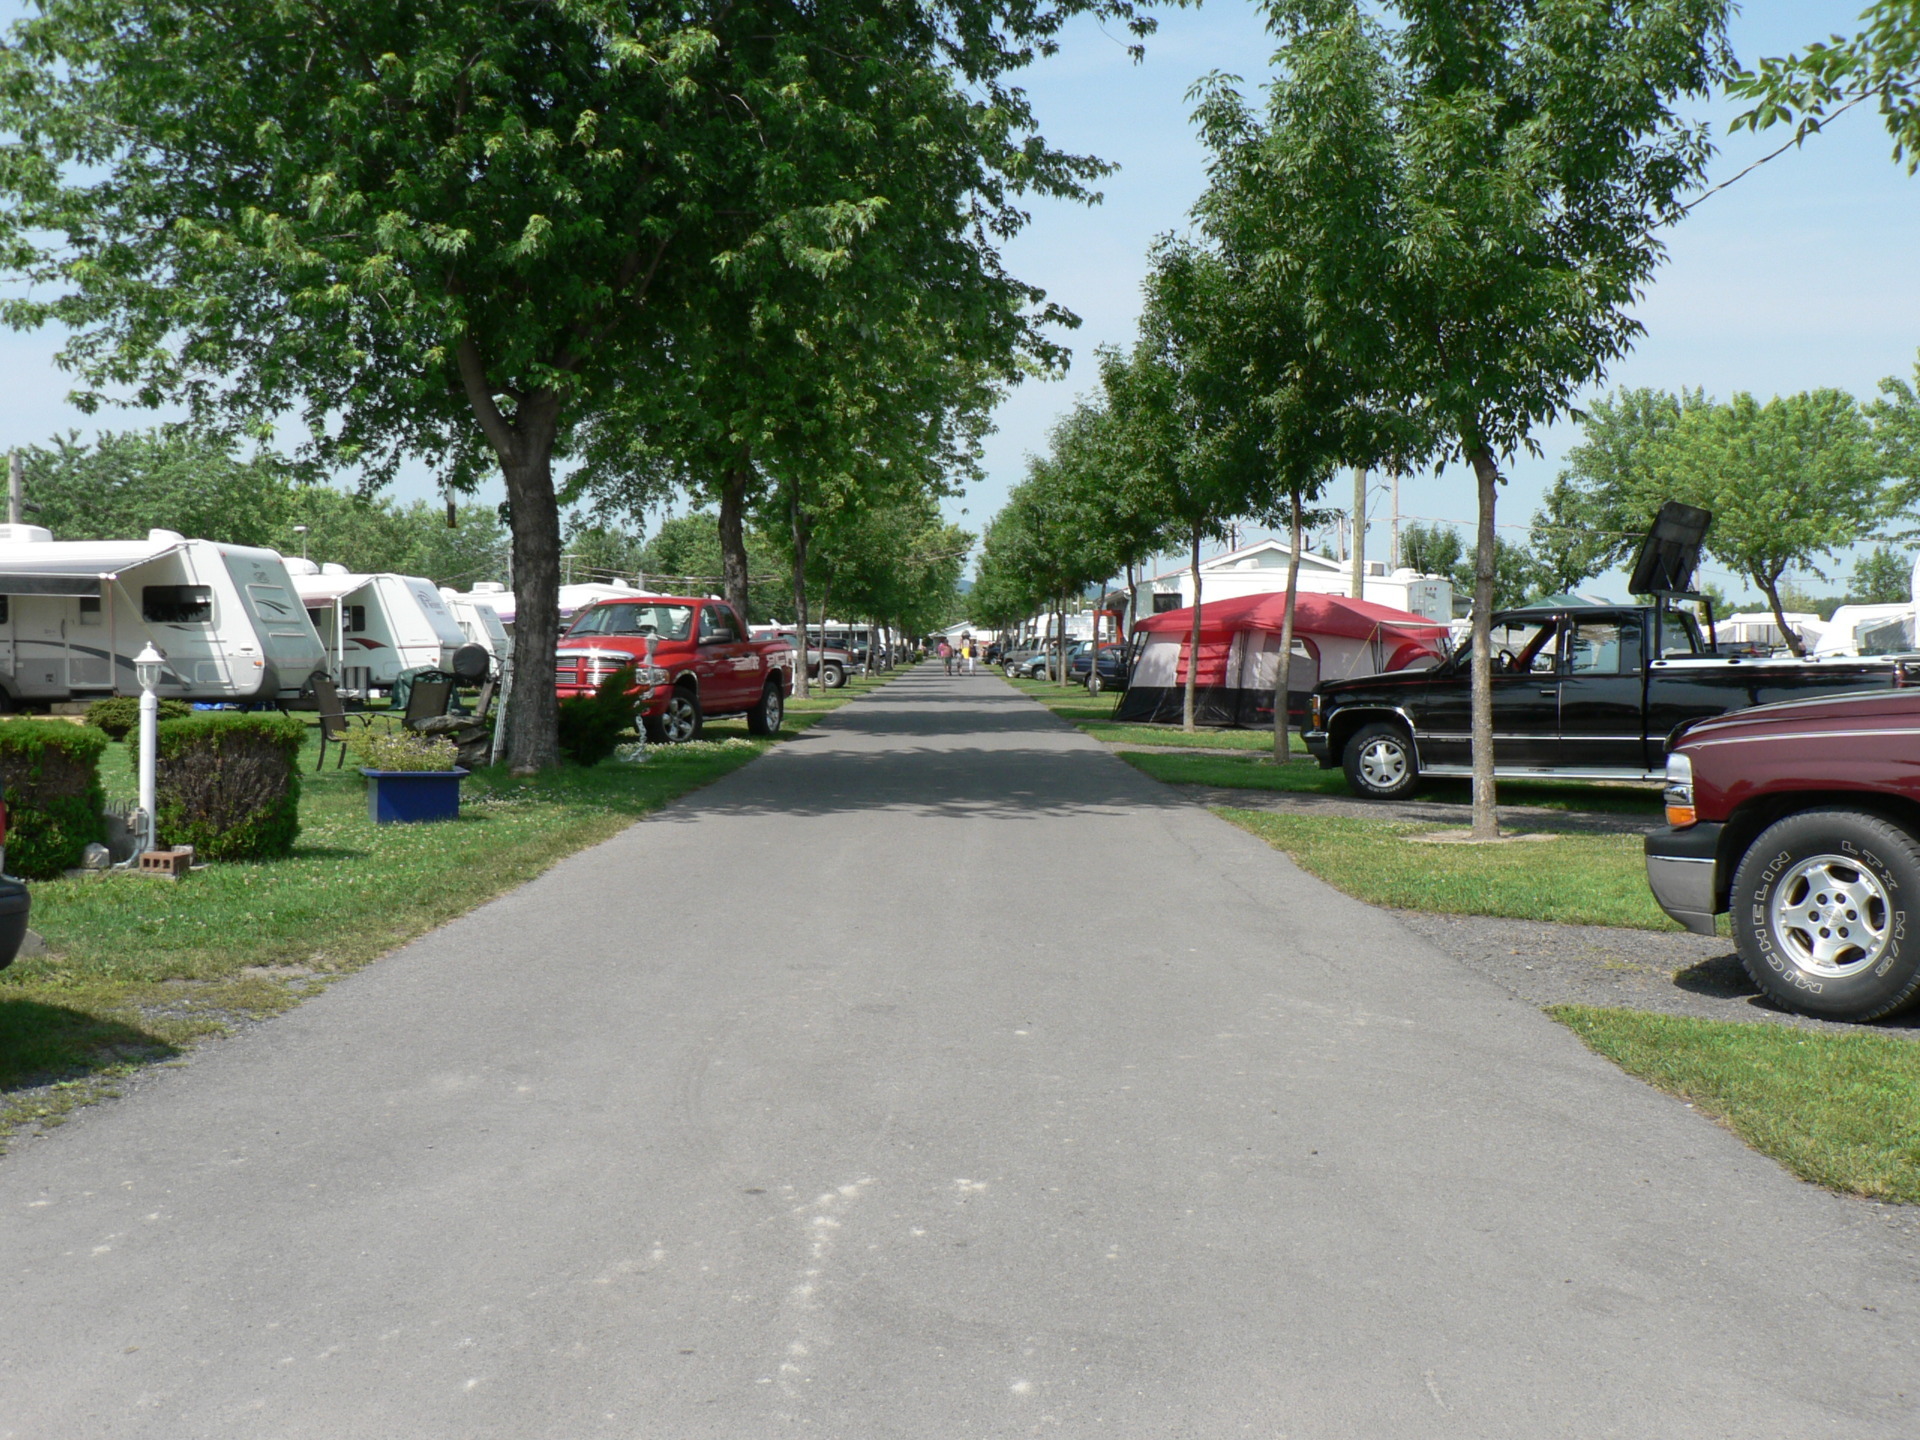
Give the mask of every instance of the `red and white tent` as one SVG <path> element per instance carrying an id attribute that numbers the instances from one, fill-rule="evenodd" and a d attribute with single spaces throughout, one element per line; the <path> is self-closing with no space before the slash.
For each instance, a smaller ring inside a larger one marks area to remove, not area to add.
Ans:
<path id="1" fill-rule="evenodd" d="M 1293 663 L 1289 679 L 1289 710 L 1296 718 L 1303 714 L 1307 698 L 1320 681 L 1435 666 L 1448 654 L 1448 625 L 1376 603 L 1329 594 L 1301 593 L 1296 598 Z M 1196 720 L 1211 725 L 1272 726 L 1272 698 L 1285 610 L 1284 592 L 1203 602 L 1196 681 Z M 1156 614 L 1137 623 L 1134 633 L 1141 647 L 1115 719 L 1145 722 L 1179 720 L 1192 652 L 1193 608 L 1189 607 Z"/>

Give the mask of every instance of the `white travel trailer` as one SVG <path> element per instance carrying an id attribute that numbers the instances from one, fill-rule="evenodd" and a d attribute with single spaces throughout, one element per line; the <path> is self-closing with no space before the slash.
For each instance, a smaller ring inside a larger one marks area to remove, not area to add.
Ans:
<path id="1" fill-rule="evenodd" d="M 391 689 L 401 671 L 420 668 L 456 670 L 456 655 L 468 642 L 439 591 L 429 579 L 391 574 L 357 574 L 337 565 L 316 566 L 311 561 L 287 561 L 295 587 L 326 650 L 326 668 L 342 692 L 361 695 Z"/>
<path id="2" fill-rule="evenodd" d="M 274 551 L 227 545 L 155 529 L 142 541 L 55 541 L 43 526 L 0 525 L 0 708 L 140 693 L 132 662 L 149 642 L 167 659 L 158 693 L 192 702 L 268 702 L 295 697 L 325 659 L 323 646 L 301 605 L 281 557 Z"/>
<path id="3" fill-rule="evenodd" d="M 468 643 L 479 645 L 487 651 L 491 665 L 497 671 L 504 665 L 511 652 L 512 640 L 499 614 L 493 605 L 473 596 L 464 595 L 448 587 L 441 587 L 440 594 Z"/>

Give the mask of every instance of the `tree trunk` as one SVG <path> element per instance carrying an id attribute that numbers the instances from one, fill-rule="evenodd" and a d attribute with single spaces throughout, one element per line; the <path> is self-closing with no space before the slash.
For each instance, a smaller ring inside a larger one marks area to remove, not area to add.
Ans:
<path id="1" fill-rule="evenodd" d="M 508 698 L 504 720 L 508 733 L 507 760 L 513 776 L 529 775 L 558 764 L 557 701 L 550 675 L 559 633 L 560 533 L 557 502 L 551 478 L 551 431 L 541 445 L 538 436 L 525 436 L 515 455 L 502 463 L 511 516 L 511 541 L 516 607 L 514 643 L 519 681 Z"/>
<path id="2" fill-rule="evenodd" d="M 744 537 L 744 515 L 749 484 L 752 472 L 750 460 L 743 451 L 738 462 L 727 471 L 720 495 L 718 529 L 723 565 L 725 597 L 738 613 L 743 624 L 750 624 L 749 603 L 749 569 Z"/>
<path id="3" fill-rule="evenodd" d="M 1778 577 L 1753 573 L 1751 577 L 1766 597 L 1771 611 L 1781 632 L 1783 640 L 1795 658 L 1804 658 L 1805 648 L 1798 634 L 1788 624 L 1778 592 Z"/>
<path id="4" fill-rule="evenodd" d="M 1129 643 L 1133 629 L 1138 623 L 1137 603 L 1138 599 L 1138 583 L 1136 575 L 1136 566 L 1130 561 L 1126 567 L 1126 581 L 1128 593 L 1128 601 L 1127 622 L 1119 639 Z"/>
<path id="5" fill-rule="evenodd" d="M 796 636 L 798 647 L 798 660 L 793 686 L 793 693 L 804 700 L 810 696 L 809 668 L 808 607 L 805 579 L 805 569 L 808 534 L 796 489 L 790 500 L 790 519 L 794 560 L 792 576 L 793 594 L 796 617 Z"/>
<path id="6" fill-rule="evenodd" d="M 1187 673 L 1183 699 L 1183 732 L 1192 733 L 1196 730 L 1196 705 L 1197 677 L 1202 627 L 1200 555 L 1203 528 L 1197 524 L 1192 528 L 1191 539 L 1192 572 L 1194 584 L 1193 612 Z"/>
<path id="7" fill-rule="evenodd" d="M 1301 544 L 1301 496 L 1297 490 L 1291 494 L 1290 554 L 1284 604 L 1280 654 L 1277 659 L 1274 699 L 1274 759 L 1283 764 L 1290 762 L 1290 686 L 1293 642 Z"/>
<path id="8" fill-rule="evenodd" d="M 1494 763 L 1491 636 L 1490 629 L 1496 566 L 1496 509 L 1499 475 L 1490 451 L 1482 444 L 1468 451 L 1477 481 L 1478 518 L 1472 624 L 1471 695 L 1472 831 L 1475 840 L 1491 840 L 1498 837 Z"/>

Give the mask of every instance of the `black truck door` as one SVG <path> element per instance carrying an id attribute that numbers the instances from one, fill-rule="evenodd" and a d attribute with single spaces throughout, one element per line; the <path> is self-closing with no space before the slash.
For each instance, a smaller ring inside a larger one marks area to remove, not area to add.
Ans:
<path id="1" fill-rule="evenodd" d="M 1519 622 L 1504 627 L 1497 616 L 1493 636 L 1492 700 L 1495 764 L 1502 767 L 1536 767 L 1552 764 L 1557 741 L 1558 669 L 1557 624 L 1555 620 Z M 1466 766 L 1471 764 L 1471 691 L 1469 666 L 1462 654 L 1428 687 L 1420 739 L 1422 765 Z"/>
<path id="2" fill-rule="evenodd" d="M 1576 769 L 1645 771 L 1646 763 L 1643 703 L 1646 675 L 1646 649 L 1643 617 L 1638 611 L 1598 611 L 1569 616 L 1559 693 L 1559 766 Z"/>

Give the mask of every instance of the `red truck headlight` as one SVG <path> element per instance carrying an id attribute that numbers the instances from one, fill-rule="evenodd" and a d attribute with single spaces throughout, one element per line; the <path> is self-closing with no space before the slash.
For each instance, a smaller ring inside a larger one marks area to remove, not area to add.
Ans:
<path id="1" fill-rule="evenodd" d="M 1684 828 L 1696 824 L 1697 814 L 1694 798 L 1693 775 L 1690 758 L 1681 752 L 1668 756 L 1666 767 L 1665 811 L 1667 822 L 1672 828 Z"/>

